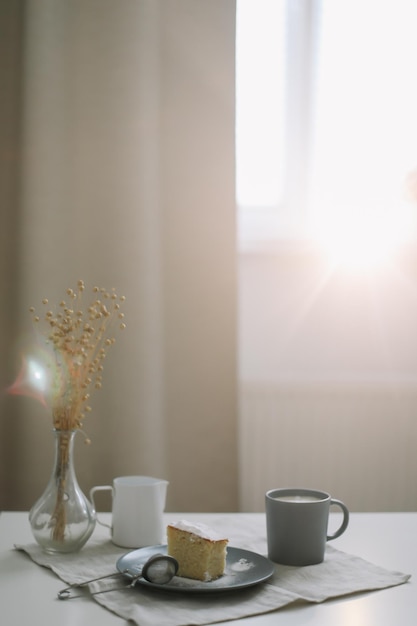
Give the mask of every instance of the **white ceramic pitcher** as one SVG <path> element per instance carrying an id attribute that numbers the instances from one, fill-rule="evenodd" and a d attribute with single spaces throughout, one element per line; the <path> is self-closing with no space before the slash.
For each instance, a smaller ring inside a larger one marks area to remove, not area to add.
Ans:
<path id="1" fill-rule="evenodd" d="M 146 476 L 123 476 L 113 479 L 113 485 L 94 486 L 90 491 L 90 497 L 95 508 L 94 494 L 99 491 L 109 490 L 112 494 L 112 525 L 103 522 L 97 517 L 98 523 L 110 528 L 112 541 L 119 546 L 129 548 L 136 548 L 161 544 L 164 536 L 163 513 L 165 506 L 167 487 L 169 483 L 165 480 Z"/>

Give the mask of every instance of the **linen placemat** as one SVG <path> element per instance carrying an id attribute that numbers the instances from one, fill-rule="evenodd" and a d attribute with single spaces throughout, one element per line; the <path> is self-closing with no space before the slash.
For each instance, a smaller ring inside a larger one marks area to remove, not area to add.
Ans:
<path id="1" fill-rule="evenodd" d="M 304 567 L 295 567 L 276 565 L 274 574 L 268 581 L 249 588 L 213 594 L 191 594 L 153 589 L 138 584 L 135 588 L 124 588 L 91 596 L 94 600 L 119 616 L 140 626 L 179 626 L 202 625 L 245 617 L 278 609 L 296 601 L 319 603 L 331 598 L 360 592 L 386 588 L 408 582 L 410 575 L 388 570 L 373 564 L 359 557 L 342 552 L 328 545 L 325 560 L 322 564 Z M 99 576 L 116 572 L 116 561 L 127 550 L 115 547 L 109 540 L 93 537 L 85 547 L 77 554 L 57 555 L 46 554 L 37 544 L 15 545 L 16 549 L 24 551 L 37 564 L 50 568 L 67 584 L 78 583 Z M 125 579 L 119 576 L 89 584 L 90 592 L 101 592 L 125 584 Z M 248 532 L 243 532 L 245 543 L 239 542 L 239 547 L 265 554 L 265 541 L 261 542 L 252 536 L 252 542 Z"/>

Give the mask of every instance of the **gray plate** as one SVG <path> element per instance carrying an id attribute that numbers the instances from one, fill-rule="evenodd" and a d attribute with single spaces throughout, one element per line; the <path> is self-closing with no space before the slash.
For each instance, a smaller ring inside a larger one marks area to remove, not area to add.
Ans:
<path id="1" fill-rule="evenodd" d="M 256 553 L 238 548 L 228 547 L 227 552 L 226 565 L 224 575 L 215 580 L 206 582 L 175 576 L 169 583 L 164 585 L 151 583 L 143 579 L 138 579 L 138 584 L 168 591 L 199 592 L 197 593 L 228 591 L 253 586 L 270 578 L 275 570 L 274 564 L 266 558 Z M 167 545 L 162 545 L 155 546 L 138 549 L 128 553 L 119 558 L 116 565 L 119 572 L 123 574 L 126 569 L 134 574 L 140 572 L 144 563 L 154 554 L 167 554 Z M 128 574 L 123 575 L 132 578 Z"/>

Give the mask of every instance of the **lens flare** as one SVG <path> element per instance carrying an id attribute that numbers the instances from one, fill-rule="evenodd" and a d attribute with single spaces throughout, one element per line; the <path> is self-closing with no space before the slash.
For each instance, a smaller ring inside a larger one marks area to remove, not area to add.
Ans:
<path id="1" fill-rule="evenodd" d="M 51 408 L 53 394 L 58 391 L 62 392 L 65 385 L 67 368 L 65 364 L 58 361 L 57 354 L 50 348 L 39 340 L 39 342 L 29 347 L 26 346 L 21 357 L 21 366 L 15 381 L 5 390 L 11 395 L 31 397 L 37 400 L 45 407 Z"/>
<path id="2" fill-rule="evenodd" d="M 21 368 L 14 383 L 7 389 L 8 393 L 12 395 L 21 395 L 34 398 L 39 401 L 42 405 L 47 406 L 46 393 L 48 389 L 49 381 L 49 376 L 47 371 L 43 365 L 33 357 L 29 356 L 22 356 L 22 361 Z"/>

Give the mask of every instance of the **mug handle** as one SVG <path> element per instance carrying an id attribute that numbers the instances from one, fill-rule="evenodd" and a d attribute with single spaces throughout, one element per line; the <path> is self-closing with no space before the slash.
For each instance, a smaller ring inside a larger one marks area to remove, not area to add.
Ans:
<path id="1" fill-rule="evenodd" d="M 113 487 L 109 485 L 104 485 L 106 486 L 97 486 L 93 487 L 90 491 L 90 499 L 93 504 L 94 508 L 96 509 L 95 501 L 94 500 L 94 496 L 95 492 L 100 491 L 105 491 L 110 490 L 112 494 L 112 498 L 113 496 Z M 111 525 L 104 522 L 99 519 L 98 514 L 96 517 L 97 521 L 100 525 L 104 526 L 112 530 L 112 526 Z"/>
<path id="2" fill-rule="evenodd" d="M 349 521 L 349 511 L 345 504 L 341 500 L 331 499 L 330 505 L 335 505 L 339 506 L 342 510 L 343 514 L 343 520 L 338 530 L 336 530 L 334 534 L 327 536 L 327 540 L 331 540 L 336 538 L 340 536 L 346 529 L 348 525 Z"/>

